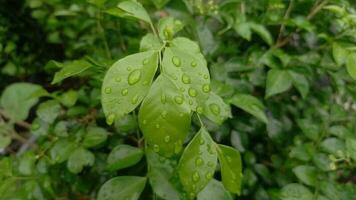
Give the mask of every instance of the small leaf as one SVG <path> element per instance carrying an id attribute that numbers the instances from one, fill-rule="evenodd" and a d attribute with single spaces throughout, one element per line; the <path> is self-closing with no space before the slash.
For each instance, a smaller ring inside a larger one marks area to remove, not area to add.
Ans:
<path id="1" fill-rule="evenodd" d="M 57 141 L 50 150 L 50 156 L 51 160 L 55 163 L 61 163 L 67 160 L 72 153 L 76 148 L 77 145 L 67 139 L 61 139 Z"/>
<path id="2" fill-rule="evenodd" d="M 348 55 L 348 51 L 341 45 L 336 42 L 335 41 L 332 45 L 332 51 L 333 57 L 337 66 L 342 66 L 345 62 L 347 59 Z"/>
<path id="3" fill-rule="evenodd" d="M 69 171 L 75 174 L 76 174 L 82 171 L 85 165 L 86 166 L 91 166 L 94 164 L 95 158 L 94 154 L 91 152 L 83 148 L 77 148 L 70 156 L 67 162 L 67 167 Z"/>
<path id="4" fill-rule="evenodd" d="M 294 174 L 298 177 L 298 179 L 302 181 L 305 184 L 311 186 L 315 186 L 317 183 L 317 171 L 315 167 L 311 166 L 303 165 L 301 165 L 294 168 L 293 169 Z"/>
<path id="5" fill-rule="evenodd" d="M 60 71 L 56 72 L 52 82 L 51 84 L 55 84 L 58 83 L 64 79 L 68 78 L 69 77 L 77 75 L 90 68 L 91 66 L 92 68 L 92 64 L 84 60 L 76 60 L 71 62 L 65 63 L 62 64 L 62 68 Z"/>
<path id="6" fill-rule="evenodd" d="M 197 200 L 213 200 L 211 199 L 218 200 L 233 200 L 233 198 L 231 194 L 226 190 L 221 182 L 214 179 L 212 179 L 208 184 L 197 196 Z"/>
<path id="7" fill-rule="evenodd" d="M 291 183 L 283 187 L 280 194 L 280 199 L 283 200 L 312 200 L 314 199 L 313 195 L 309 190 L 309 189 L 300 184 L 295 183 Z"/>
<path id="8" fill-rule="evenodd" d="M 30 108 L 36 104 L 38 100 L 38 98 L 32 97 L 32 94 L 41 89 L 41 87 L 37 85 L 29 83 L 15 83 L 6 87 L 2 94 L 0 104 L 7 116 L 11 118 L 11 120 L 17 121 L 24 120 L 27 118 Z"/>
<path id="9" fill-rule="evenodd" d="M 74 106 L 77 100 L 79 95 L 77 91 L 73 90 L 69 90 L 69 91 L 63 93 L 58 99 L 59 99 L 60 103 L 67 107 L 71 107 Z"/>
<path id="10" fill-rule="evenodd" d="M 147 96 L 143 102 L 138 115 L 140 129 L 141 129 L 150 148 L 152 148 L 155 152 L 167 157 L 180 153 L 183 142 L 188 132 L 190 126 L 191 118 L 190 110 L 186 100 L 183 95 L 181 95 L 177 87 L 164 75 L 160 75 L 153 84 Z"/>
<path id="11" fill-rule="evenodd" d="M 252 40 L 251 39 L 251 33 L 252 35 L 250 25 L 249 23 L 241 22 L 243 23 L 238 23 L 234 25 L 234 28 L 235 30 L 240 36 L 248 41 Z"/>
<path id="12" fill-rule="evenodd" d="M 356 139 L 354 138 L 349 137 L 349 138 L 346 139 L 346 147 L 347 151 L 352 159 L 355 161 L 356 161 Z"/>
<path id="13" fill-rule="evenodd" d="M 36 112 L 38 117 L 45 122 L 50 123 L 50 124 L 54 122 L 57 117 L 59 116 L 61 109 L 61 107 L 59 103 L 55 100 L 48 100 L 48 101 L 41 103 L 38 108 Z"/>
<path id="14" fill-rule="evenodd" d="M 322 141 L 320 145 L 321 149 L 328 153 L 336 155 L 338 151 L 344 152 L 345 150 L 345 144 L 344 140 L 342 140 L 338 138 L 332 137 L 330 137 Z"/>
<path id="15" fill-rule="evenodd" d="M 128 145 L 122 144 L 117 146 L 110 152 L 110 153 L 107 159 L 107 169 L 111 171 L 114 171 L 129 167 L 133 165 L 134 165 L 140 161 L 143 155 L 143 151 L 141 149 Z"/>
<path id="16" fill-rule="evenodd" d="M 152 1 L 157 8 L 160 9 L 164 7 L 170 0 L 152 0 Z"/>
<path id="17" fill-rule="evenodd" d="M 83 146 L 87 148 L 94 147 L 102 143 L 107 140 L 108 133 L 105 129 L 98 127 L 88 127 L 86 135 L 84 136 L 83 145 Z"/>
<path id="18" fill-rule="evenodd" d="M 261 101 L 257 98 L 251 95 L 243 94 L 238 94 L 234 96 L 233 96 L 230 102 L 234 105 L 251 114 L 254 116 L 258 119 L 267 124 L 268 123 L 268 119 L 265 113 L 265 107 Z"/>
<path id="19" fill-rule="evenodd" d="M 150 18 L 144 7 L 139 2 L 132 0 L 128 0 L 130 1 L 125 1 L 121 2 L 116 6 L 123 11 L 125 11 L 120 15 L 123 17 L 134 18 L 142 20 L 150 24 L 152 23 Z"/>
<path id="20" fill-rule="evenodd" d="M 144 36 L 144 38 L 143 36 L 140 42 L 140 52 L 153 50 L 158 51 L 162 46 L 162 45 L 159 39 L 151 33 L 149 33 Z"/>
<path id="21" fill-rule="evenodd" d="M 145 186 L 146 182 L 146 178 L 144 177 L 130 176 L 119 176 L 121 177 L 116 177 L 109 180 L 103 184 L 98 193 L 98 195 L 97 200 L 121 200 L 125 199 L 136 200 L 138 199 Z"/>
<path id="22" fill-rule="evenodd" d="M 251 29 L 261 37 L 267 44 L 272 45 L 273 43 L 273 39 L 270 33 L 266 27 L 262 25 L 254 23 L 251 23 L 249 24 Z"/>
<path id="23" fill-rule="evenodd" d="M 164 17 L 166 18 L 161 18 L 158 25 L 158 31 L 160 38 L 162 38 L 166 40 L 171 40 L 176 33 L 183 29 L 184 25 L 180 20 L 176 20 L 172 17 Z"/>
<path id="24" fill-rule="evenodd" d="M 346 67 L 347 71 L 352 78 L 356 80 L 356 53 L 354 52 L 355 53 L 350 53 L 348 57 L 347 58 Z"/>
<path id="25" fill-rule="evenodd" d="M 26 152 L 25 154 L 20 157 L 20 160 L 18 165 L 18 169 L 20 173 L 20 174 L 24 175 L 29 176 L 33 174 L 35 170 L 35 165 L 36 159 L 34 153 L 30 151 L 31 152 Z"/>
<path id="26" fill-rule="evenodd" d="M 224 102 L 222 98 L 214 93 L 212 92 L 210 92 L 208 100 L 205 103 L 202 111 L 205 116 L 214 122 L 218 124 L 222 124 L 223 121 L 230 117 L 232 117 L 231 112 L 230 106 Z M 199 113 L 200 112 L 199 108 L 197 108 L 197 112 Z"/>
<path id="27" fill-rule="evenodd" d="M 240 195 L 242 176 L 242 167 L 240 153 L 235 149 L 231 147 L 223 145 L 218 145 L 218 156 L 221 168 L 222 180 L 223 183 L 226 189 L 231 192 Z"/>
<path id="28" fill-rule="evenodd" d="M 217 162 L 217 157 L 216 146 L 214 142 L 207 131 L 202 127 L 185 149 L 181 157 L 178 167 L 178 171 L 180 179 L 185 191 L 186 191 L 191 199 L 193 199 L 208 183 L 213 177 L 215 170 Z"/>
<path id="29" fill-rule="evenodd" d="M 106 73 L 102 86 L 102 98 L 101 98 L 103 109 L 107 119 L 107 124 L 112 124 L 116 120 L 121 118 L 128 113 L 132 111 L 139 105 L 146 95 L 149 89 L 157 68 L 158 60 L 157 52 L 149 51 L 131 55 L 117 61 Z"/>
<path id="30" fill-rule="evenodd" d="M 288 72 L 290 76 L 292 79 L 292 84 L 294 85 L 301 95 L 304 100 L 309 92 L 309 90 L 310 86 L 308 81 L 304 75 L 290 70 Z"/>
<path id="31" fill-rule="evenodd" d="M 289 74 L 288 75 L 288 71 L 274 68 L 274 69 L 269 70 L 267 75 L 266 90 L 266 98 L 268 98 L 276 94 L 281 93 L 287 90 L 291 87 L 292 81 Z"/>

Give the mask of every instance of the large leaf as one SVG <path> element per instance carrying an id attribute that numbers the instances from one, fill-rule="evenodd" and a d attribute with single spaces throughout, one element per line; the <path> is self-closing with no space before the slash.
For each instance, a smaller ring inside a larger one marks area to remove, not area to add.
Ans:
<path id="1" fill-rule="evenodd" d="M 82 171 L 85 166 L 92 166 L 94 163 L 95 157 L 93 153 L 85 149 L 80 147 L 81 148 L 77 148 L 70 156 L 67 162 L 67 167 L 69 171 L 76 174 Z"/>
<path id="2" fill-rule="evenodd" d="M 226 190 L 221 182 L 214 179 L 212 179 L 204 189 L 198 194 L 197 199 L 200 200 L 213 200 L 211 199 L 218 200 L 233 200 L 233 198 L 231 194 Z"/>
<path id="3" fill-rule="evenodd" d="M 58 83 L 64 79 L 68 78 L 69 77 L 77 75 L 90 68 L 91 66 L 92 68 L 92 64 L 84 60 L 75 60 L 75 61 L 64 63 L 59 65 L 59 67 L 62 67 L 60 71 L 56 72 L 52 82 L 52 84 L 54 84 Z M 59 64 L 56 62 L 55 62 L 55 63 Z"/>
<path id="4" fill-rule="evenodd" d="M 168 157 L 181 151 L 183 142 L 188 132 L 190 126 L 191 116 L 189 107 L 185 98 L 171 80 L 164 75 L 160 75 L 153 84 L 147 96 L 143 102 L 139 112 L 139 125 L 150 148 L 152 148 L 155 152 Z"/>
<path id="5" fill-rule="evenodd" d="M 312 186 L 316 186 L 314 185 L 317 184 L 317 171 L 315 167 L 311 166 L 303 165 L 301 165 L 294 168 L 293 169 L 294 174 L 301 180 L 304 184 Z"/>
<path id="6" fill-rule="evenodd" d="M 2 108 L 3 108 L 6 115 L 11 118 L 11 120 L 17 121 L 24 120 L 27 118 L 30 108 L 37 103 L 38 99 L 39 98 L 32 97 L 32 94 L 37 91 L 41 89 L 41 87 L 37 85 L 29 83 L 15 83 L 6 87 L 2 94 L 0 104 Z"/>
<path id="7" fill-rule="evenodd" d="M 157 52 L 153 51 L 149 51 L 131 55 L 117 61 L 107 72 L 104 79 L 102 87 L 102 99 L 101 99 L 104 112 L 106 116 L 108 124 L 112 124 L 115 119 L 119 119 L 136 108 L 145 97 L 149 89 L 157 68 L 157 60 L 158 62 Z"/>
<path id="8" fill-rule="evenodd" d="M 274 69 L 269 70 L 267 75 L 266 90 L 266 98 L 268 98 L 276 94 L 281 93 L 287 90 L 291 87 L 292 81 L 288 71 L 274 68 Z"/>
<path id="9" fill-rule="evenodd" d="M 133 0 L 128 0 L 130 1 L 124 1 L 119 3 L 117 6 L 121 11 L 122 9 L 122 13 L 119 14 L 123 17 L 134 18 L 142 20 L 150 24 L 152 23 L 150 18 L 144 7 L 138 2 Z"/>
<path id="10" fill-rule="evenodd" d="M 280 194 L 280 199 L 283 200 L 314 200 L 313 195 L 308 188 L 307 188 L 302 185 L 296 183 L 292 183 L 283 187 Z"/>
<path id="11" fill-rule="evenodd" d="M 204 107 L 198 107 L 197 110 L 198 113 L 202 113 L 211 120 L 218 124 L 221 124 L 223 121 L 232 116 L 231 114 L 231 110 L 229 105 L 225 103 L 221 97 L 212 92 L 211 91 L 208 100 L 204 103 Z"/>
<path id="12" fill-rule="evenodd" d="M 195 197 L 208 183 L 212 178 L 214 174 L 217 162 L 217 156 L 216 145 L 212 139 L 207 131 L 202 127 L 185 149 L 180 160 L 178 167 L 178 171 L 180 179 L 185 191 L 186 191 L 191 199 Z"/>
<path id="13" fill-rule="evenodd" d="M 175 84 L 184 95 L 188 102 L 192 110 L 196 110 L 197 106 L 203 106 L 203 103 L 208 99 L 210 91 L 210 77 L 206 62 L 203 56 L 200 52 L 197 44 L 187 39 L 177 38 L 173 40 L 171 47 L 166 48 L 164 54 L 162 65 L 162 72 L 168 76 Z"/>
<path id="14" fill-rule="evenodd" d="M 111 179 L 103 184 L 98 193 L 98 195 L 97 200 L 127 200 L 125 199 L 133 200 L 137 200 L 139 197 L 145 186 L 146 182 L 146 178 L 142 177 L 132 176 L 122 176 L 120 177 L 116 177 Z"/>
<path id="15" fill-rule="evenodd" d="M 117 146 L 116 146 L 110 153 L 107 159 L 107 169 L 111 171 L 119 170 L 133 165 L 140 161 L 143 155 L 143 151 L 141 149 L 128 145 L 122 144 Z"/>
<path id="16" fill-rule="evenodd" d="M 354 52 L 352 53 L 350 53 L 347 59 L 346 66 L 347 71 L 350 75 L 352 78 L 356 80 L 356 53 Z"/>
<path id="17" fill-rule="evenodd" d="M 262 102 L 257 98 L 253 96 L 245 94 L 237 94 L 231 98 L 230 102 L 234 105 L 251 114 L 257 118 L 258 119 L 265 123 L 268 123 L 268 119 L 265 113 L 265 108 Z"/>
<path id="18" fill-rule="evenodd" d="M 235 149 L 231 147 L 223 145 L 217 145 L 219 146 L 218 151 L 218 156 L 221 168 L 222 181 L 226 189 L 231 192 L 236 194 L 240 194 L 242 177 L 242 167 L 240 153 Z"/>

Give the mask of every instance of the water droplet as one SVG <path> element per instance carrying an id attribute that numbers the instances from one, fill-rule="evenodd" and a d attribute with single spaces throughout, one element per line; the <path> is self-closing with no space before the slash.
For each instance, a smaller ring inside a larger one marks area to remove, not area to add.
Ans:
<path id="1" fill-rule="evenodd" d="M 220 108 L 217 104 L 213 103 L 209 105 L 209 107 L 212 113 L 216 115 L 219 115 L 220 113 Z"/>
<path id="2" fill-rule="evenodd" d="M 166 118 L 167 114 L 167 111 L 162 111 L 161 116 L 163 119 Z"/>
<path id="3" fill-rule="evenodd" d="M 214 150 L 211 144 L 210 146 L 209 144 L 208 148 L 208 152 L 213 155 L 214 154 Z"/>
<path id="4" fill-rule="evenodd" d="M 128 70 L 126 71 L 131 71 L 133 69 L 130 67 L 125 68 Z"/>
<path id="5" fill-rule="evenodd" d="M 194 182 L 198 182 L 200 178 L 200 176 L 198 172 L 194 172 L 192 178 Z"/>
<path id="6" fill-rule="evenodd" d="M 128 89 L 123 89 L 121 92 L 122 95 L 125 96 L 128 94 Z"/>
<path id="7" fill-rule="evenodd" d="M 182 82 L 185 84 L 190 84 L 191 82 L 191 80 L 189 76 L 185 74 L 183 74 L 182 77 Z"/>
<path id="8" fill-rule="evenodd" d="M 143 60 L 143 65 L 144 65 L 148 64 L 149 60 L 149 58 L 148 60 L 147 58 Z"/>
<path id="9" fill-rule="evenodd" d="M 177 76 L 173 75 L 172 76 L 173 80 L 177 80 L 178 79 Z"/>
<path id="10" fill-rule="evenodd" d="M 204 79 L 208 79 L 209 77 L 206 73 L 203 77 Z"/>
<path id="11" fill-rule="evenodd" d="M 196 67 L 197 65 L 198 64 L 194 61 L 191 62 L 191 67 Z"/>
<path id="12" fill-rule="evenodd" d="M 144 82 L 141 84 L 145 86 L 149 84 L 149 81 L 145 80 L 146 81 L 142 81 Z"/>
<path id="13" fill-rule="evenodd" d="M 208 172 L 207 174 L 206 172 L 206 177 L 207 179 L 211 179 L 212 177 L 212 173 Z"/>
<path id="14" fill-rule="evenodd" d="M 209 84 L 204 84 L 202 88 L 203 92 L 207 93 L 210 92 L 211 89 Z"/>
<path id="15" fill-rule="evenodd" d="M 193 88 L 189 88 L 188 93 L 191 97 L 196 97 L 197 95 L 197 91 Z"/>
<path id="16" fill-rule="evenodd" d="M 202 165 L 203 163 L 203 161 L 199 156 L 195 161 L 196 166 L 198 167 Z"/>
<path id="17" fill-rule="evenodd" d="M 214 165 L 214 163 L 210 161 L 206 164 L 210 167 L 213 167 Z"/>
<path id="18" fill-rule="evenodd" d="M 165 162 L 165 158 L 163 157 L 159 157 L 159 161 L 162 163 Z"/>
<path id="19" fill-rule="evenodd" d="M 174 147 L 174 152 L 177 154 L 181 151 L 182 147 L 182 141 L 181 140 L 177 140 L 179 141 L 175 142 Z"/>
<path id="20" fill-rule="evenodd" d="M 193 102 L 190 98 L 189 103 L 189 105 L 193 105 Z"/>
<path id="21" fill-rule="evenodd" d="M 161 103 L 164 104 L 166 103 L 166 96 L 167 95 L 163 94 L 161 96 Z"/>
<path id="22" fill-rule="evenodd" d="M 186 91 L 185 90 L 185 88 L 181 87 L 180 90 L 182 92 Z"/>
<path id="23" fill-rule="evenodd" d="M 157 153 L 160 151 L 159 145 L 155 144 L 154 146 L 153 144 L 153 151 Z"/>
<path id="24" fill-rule="evenodd" d="M 195 190 L 196 190 L 196 185 L 194 184 L 192 184 L 192 189 Z"/>
<path id="25" fill-rule="evenodd" d="M 185 116 L 183 115 L 185 114 L 181 112 L 179 115 L 181 117 Z"/>
<path id="26" fill-rule="evenodd" d="M 104 90 L 106 94 L 110 94 L 112 90 L 111 87 L 106 87 Z"/>
<path id="27" fill-rule="evenodd" d="M 106 123 L 110 125 L 114 122 L 115 118 L 115 114 L 109 114 L 106 118 Z"/>
<path id="28" fill-rule="evenodd" d="M 132 71 L 129 75 L 128 78 L 128 84 L 132 85 L 137 83 L 140 79 L 141 77 L 141 71 L 137 69 L 137 70 Z"/>
<path id="29" fill-rule="evenodd" d="M 142 122 L 144 125 L 147 124 L 147 120 L 143 120 Z"/>
<path id="30" fill-rule="evenodd" d="M 122 78 L 121 80 L 121 77 L 118 77 L 116 78 L 115 79 L 116 82 L 121 82 Z"/>
<path id="31" fill-rule="evenodd" d="M 174 99 L 177 104 L 182 104 L 184 100 L 181 96 L 176 96 Z"/>
<path id="32" fill-rule="evenodd" d="M 231 157 L 229 156 L 226 157 L 226 158 L 229 163 L 233 162 L 232 161 Z"/>
<path id="33" fill-rule="evenodd" d="M 160 128 L 160 124 L 157 123 L 155 126 L 158 130 Z"/>
<path id="34" fill-rule="evenodd" d="M 198 112 L 196 113 L 202 114 L 204 110 L 202 106 L 197 106 L 196 111 Z"/>
<path id="35" fill-rule="evenodd" d="M 167 136 L 165 136 L 164 140 L 167 144 L 170 140 L 170 136 L 168 134 Z"/>
<path id="36" fill-rule="evenodd" d="M 137 104 L 138 100 L 138 96 L 136 94 L 131 100 L 132 105 L 133 104 Z"/>
<path id="37" fill-rule="evenodd" d="M 201 137 L 199 141 L 200 145 L 203 145 L 205 142 L 206 141 L 202 138 Z"/>
<path id="38" fill-rule="evenodd" d="M 178 57 L 174 56 L 172 58 L 172 63 L 177 67 L 179 67 L 181 65 L 181 61 Z"/>

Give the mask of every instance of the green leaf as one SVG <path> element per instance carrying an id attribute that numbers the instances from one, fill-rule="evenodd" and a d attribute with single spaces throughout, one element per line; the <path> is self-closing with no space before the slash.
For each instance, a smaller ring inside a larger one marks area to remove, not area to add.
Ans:
<path id="1" fill-rule="evenodd" d="M 262 25 L 254 23 L 249 23 L 249 25 L 251 29 L 252 30 L 260 36 L 267 44 L 272 45 L 273 43 L 273 39 L 270 33 L 266 27 Z"/>
<path id="2" fill-rule="evenodd" d="M 108 133 L 104 128 L 96 127 L 88 127 L 87 130 L 85 137 L 84 135 L 83 146 L 87 148 L 94 147 L 102 143 L 107 140 Z"/>
<path id="3" fill-rule="evenodd" d="M 160 38 L 162 38 L 166 40 L 171 40 L 176 33 L 183 29 L 184 25 L 180 20 L 176 20 L 172 17 L 164 17 L 166 18 L 161 18 L 158 25 L 158 31 Z"/>
<path id="4" fill-rule="evenodd" d="M 0 149 L 6 148 L 9 144 L 10 146 L 10 144 L 12 140 L 11 136 L 5 133 L 0 133 Z"/>
<path id="5" fill-rule="evenodd" d="M 53 123 L 58 116 L 59 116 L 61 111 L 61 107 L 59 103 L 55 100 L 49 100 L 40 104 L 36 112 L 38 117 L 45 122 L 49 123 Z"/>
<path id="6" fill-rule="evenodd" d="M 185 98 L 179 91 L 172 81 L 168 79 L 165 75 L 160 75 L 153 84 L 147 96 L 143 102 L 138 115 L 140 129 L 141 129 L 150 148 L 152 148 L 155 152 L 167 157 L 177 154 L 181 151 L 183 142 L 189 130 L 191 119 L 191 115 L 189 107 Z"/>
<path id="7" fill-rule="evenodd" d="M 74 106 L 77 100 L 79 95 L 77 91 L 73 90 L 69 90 L 69 91 L 63 93 L 58 99 L 60 102 L 62 104 L 67 107 L 71 107 Z"/>
<path id="8" fill-rule="evenodd" d="M 302 185 L 296 183 L 292 183 L 283 187 L 280 194 L 280 199 L 283 200 L 314 200 L 313 195 L 308 188 L 307 188 Z"/>
<path id="9" fill-rule="evenodd" d="M 320 145 L 321 149 L 328 153 L 333 154 L 337 154 L 338 151 L 344 152 L 345 150 L 345 144 L 344 140 L 342 140 L 338 138 L 332 137 L 330 137 L 322 141 Z"/>
<path id="10" fill-rule="evenodd" d="M 293 169 L 294 174 L 298 177 L 298 179 L 302 181 L 305 184 L 311 186 L 315 186 L 317 183 L 317 171 L 315 167 L 311 166 L 303 165 L 301 165 L 294 168 Z"/>
<path id="11" fill-rule="evenodd" d="M 57 141 L 50 150 L 50 156 L 51 160 L 55 163 L 61 163 L 67 160 L 74 150 L 76 149 L 77 145 L 69 140 L 70 139 L 61 139 Z"/>
<path id="12" fill-rule="evenodd" d="M 352 159 L 355 161 L 356 161 L 356 139 L 354 138 L 347 138 L 346 141 L 346 147 L 347 151 Z"/>
<path id="13" fill-rule="evenodd" d="M 7 116 L 11 118 L 11 120 L 17 121 L 24 120 L 27 118 L 30 108 L 36 104 L 38 100 L 38 98 L 32 97 L 32 94 L 37 91 L 41 89 L 41 87 L 37 85 L 29 83 L 15 83 L 6 87 L 2 94 L 0 104 L 3 109 L 4 107 L 4 111 Z"/>
<path id="14" fill-rule="evenodd" d="M 208 184 L 197 196 L 197 200 L 213 200 L 211 199 L 218 200 L 233 200 L 233 198 L 231 194 L 226 190 L 221 182 L 214 179 L 212 179 Z"/>
<path id="15" fill-rule="evenodd" d="M 75 60 L 75 61 L 64 63 L 61 65 L 62 67 L 60 71 L 56 72 L 53 79 L 51 84 L 55 84 L 58 83 L 67 78 L 70 77 L 77 75 L 90 68 L 91 66 L 92 68 L 92 64 L 84 60 Z"/>
<path id="16" fill-rule="evenodd" d="M 129 167 L 133 165 L 134 165 L 140 161 L 143 155 L 143 151 L 141 149 L 128 145 L 122 144 L 117 146 L 112 150 L 108 156 L 107 161 L 107 166 L 106 168 L 111 171 L 114 171 Z"/>
<path id="17" fill-rule="evenodd" d="M 309 83 L 305 76 L 299 73 L 289 70 L 288 72 L 292 80 L 292 83 L 297 90 L 298 90 L 301 95 L 304 100 L 309 92 L 309 87 L 310 89 Z"/>
<path id="18" fill-rule="evenodd" d="M 356 53 L 354 52 L 355 53 L 350 53 L 348 57 L 347 56 L 346 67 L 347 71 L 352 78 L 356 80 Z"/>
<path id="19" fill-rule="evenodd" d="M 218 124 L 222 124 L 223 121 L 230 117 L 232 117 L 231 112 L 230 106 L 224 102 L 222 98 L 214 93 L 212 92 L 211 91 L 208 100 L 205 102 L 204 107 L 198 108 L 197 107 L 197 111 L 200 115 L 202 113 L 208 118 L 212 121 Z"/>
<path id="20" fill-rule="evenodd" d="M 203 106 L 204 102 L 208 99 L 210 91 L 210 77 L 206 62 L 202 54 L 200 53 L 199 48 L 195 43 L 187 39 L 177 38 L 173 40 L 171 47 L 166 48 L 164 53 L 162 65 L 162 73 L 167 75 L 174 83 L 184 95 L 192 110 L 196 110 L 198 106 Z"/>
<path id="21" fill-rule="evenodd" d="M 112 124 L 115 119 L 119 119 L 128 113 L 132 111 L 139 105 L 146 95 L 151 85 L 152 80 L 157 68 L 158 57 L 157 52 L 149 51 L 131 55 L 119 60 L 107 71 L 102 86 L 102 98 L 101 98 L 103 109 L 107 119 L 107 124 Z"/>
<path id="22" fill-rule="evenodd" d="M 308 119 L 298 119 L 297 122 L 298 126 L 302 129 L 303 132 L 306 136 L 307 137 L 312 140 L 317 141 L 319 138 L 320 129 L 318 125 L 313 123 L 313 121 Z"/>
<path id="23" fill-rule="evenodd" d="M 141 20 L 142 20 L 150 24 L 152 23 L 150 18 L 144 7 L 139 2 L 132 0 L 128 0 L 130 1 L 125 1 L 121 2 L 116 6 L 123 11 L 120 15 L 121 15 L 121 17 L 131 18 L 135 18 Z"/>
<path id="24" fill-rule="evenodd" d="M 337 66 L 342 66 L 345 62 L 347 59 L 348 55 L 348 51 L 341 45 L 336 42 L 335 41 L 332 45 L 332 51 L 333 57 Z"/>
<path id="25" fill-rule="evenodd" d="M 170 0 L 152 0 L 152 1 L 157 8 L 160 9 L 164 7 Z"/>
<path id="26" fill-rule="evenodd" d="M 136 200 L 138 199 L 145 186 L 146 182 L 146 178 L 144 177 L 130 176 L 119 176 L 121 177 L 116 177 L 109 180 L 103 184 L 98 193 L 98 195 L 97 200 L 121 200 L 125 199 Z"/>
<path id="27" fill-rule="evenodd" d="M 95 158 L 94 154 L 91 152 L 85 149 L 80 147 L 81 148 L 77 148 L 70 156 L 67 162 L 67 167 L 69 171 L 75 174 L 76 174 L 82 171 L 85 166 L 91 166 L 94 164 Z"/>
<path id="28" fill-rule="evenodd" d="M 18 165 L 18 169 L 20 173 L 20 174 L 24 175 L 29 176 L 33 174 L 35 170 L 35 164 L 36 160 L 35 156 L 33 152 L 26 152 L 25 154 L 20 157 L 20 160 Z"/>
<path id="29" fill-rule="evenodd" d="M 289 75 L 288 71 L 274 68 L 268 71 L 266 85 L 266 98 L 268 98 L 279 93 L 281 93 L 287 90 L 291 87 L 292 81 Z"/>
<path id="30" fill-rule="evenodd" d="M 234 28 L 235 30 L 240 36 L 248 41 L 252 40 L 251 39 L 251 34 L 252 36 L 250 25 L 250 23 L 242 22 L 243 23 L 238 23 L 234 25 Z"/>
<path id="31" fill-rule="evenodd" d="M 179 162 L 178 169 L 179 176 L 184 189 L 188 194 L 192 200 L 208 183 L 213 177 L 215 170 L 217 162 L 217 157 L 216 146 L 214 142 L 207 131 L 202 127 L 185 149 L 183 153 Z"/>
<path id="32" fill-rule="evenodd" d="M 253 115 L 254 116 L 258 119 L 267 124 L 268 123 L 268 119 L 265 113 L 265 107 L 261 101 L 257 98 L 251 95 L 243 94 L 237 94 L 232 97 L 230 101 L 232 104 Z"/>
<path id="33" fill-rule="evenodd" d="M 231 147 L 223 145 L 218 145 L 218 156 L 221 168 L 222 181 L 226 189 L 231 192 L 240 195 L 242 176 L 242 167 L 240 153 L 235 149 Z"/>
<path id="34" fill-rule="evenodd" d="M 142 38 L 140 42 L 140 50 L 141 52 L 146 51 L 153 50 L 158 51 L 162 47 L 162 43 L 160 42 L 159 38 L 158 38 L 154 35 L 152 33 L 148 33 L 143 37 Z"/>

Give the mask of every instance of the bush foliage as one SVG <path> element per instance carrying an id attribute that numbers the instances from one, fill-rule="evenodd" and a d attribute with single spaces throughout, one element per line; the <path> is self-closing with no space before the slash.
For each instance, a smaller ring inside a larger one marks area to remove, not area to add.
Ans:
<path id="1" fill-rule="evenodd" d="M 165 0 L 16 0 L 0 2 L 0 178 L 0 200 L 95 199 L 99 200 L 158 199 L 177 200 L 181 199 L 216 200 L 250 199 L 265 200 L 350 200 L 356 197 L 356 6 L 353 0 L 185 0 L 181 1 Z"/>

